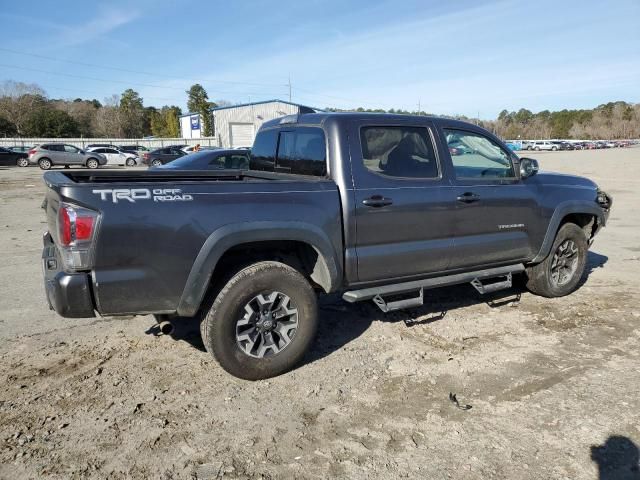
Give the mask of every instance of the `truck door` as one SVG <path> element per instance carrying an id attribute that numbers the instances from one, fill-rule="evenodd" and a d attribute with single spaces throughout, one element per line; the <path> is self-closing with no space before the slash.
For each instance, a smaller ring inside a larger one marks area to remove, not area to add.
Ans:
<path id="1" fill-rule="evenodd" d="M 478 267 L 511 262 L 519 262 L 531 257 L 532 251 L 531 239 L 537 225 L 538 205 L 533 185 L 528 185 L 521 181 L 516 170 L 515 155 L 481 130 L 465 129 L 455 125 L 449 126 L 442 124 L 443 143 L 447 144 L 453 170 L 452 182 L 455 193 L 455 234 L 450 269 Z"/>
<path id="2" fill-rule="evenodd" d="M 357 274 L 358 282 L 367 282 L 417 276 L 447 270 L 450 261 L 453 238 L 453 215 L 454 201 L 449 186 L 437 146 L 434 124 L 423 120 L 408 121 L 382 118 L 378 120 L 358 120 L 351 123 L 349 138 L 355 205 Z"/>

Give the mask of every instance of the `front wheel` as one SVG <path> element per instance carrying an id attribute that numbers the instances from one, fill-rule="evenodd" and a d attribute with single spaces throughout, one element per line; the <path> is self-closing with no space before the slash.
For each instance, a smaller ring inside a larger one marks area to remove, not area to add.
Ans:
<path id="1" fill-rule="evenodd" d="M 315 293 L 306 278 L 290 266 L 275 261 L 265 261 L 248 266 L 234 275 L 219 293 L 201 325 L 201 331 L 204 345 L 226 371 L 237 377 L 249 380 L 265 379 L 285 373 L 300 362 L 314 339 L 317 327 L 317 302 Z"/>
<path id="2" fill-rule="evenodd" d="M 95 169 L 99 167 L 99 163 L 98 160 L 92 158 L 86 161 L 86 167 L 90 169 Z"/>
<path id="3" fill-rule="evenodd" d="M 125 166 L 131 167 L 136 165 L 136 163 L 134 159 L 130 158 L 128 158 L 125 163 L 127 165 Z"/>
<path id="4" fill-rule="evenodd" d="M 528 277 L 527 288 L 534 293 L 546 297 L 559 297 L 567 295 L 576 290 L 580 281 L 584 275 L 588 250 L 588 242 L 584 230 L 574 223 L 566 223 L 559 229 L 549 254 L 545 260 L 538 264 L 528 267 L 526 272 Z"/>
<path id="5" fill-rule="evenodd" d="M 26 158 L 21 158 L 17 160 L 17 166 L 20 167 L 28 167 L 29 165 L 28 159 Z"/>

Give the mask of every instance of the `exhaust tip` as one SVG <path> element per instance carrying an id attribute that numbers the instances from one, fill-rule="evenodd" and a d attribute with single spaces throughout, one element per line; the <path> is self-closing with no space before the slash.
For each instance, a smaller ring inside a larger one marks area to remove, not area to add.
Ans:
<path id="1" fill-rule="evenodd" d="M 159 324 L 159 329 L 162 334 L 166 335 L 170 335 L 174 331 L 174 327 L 172 323 L 168 321 L 164 321 Z"/>

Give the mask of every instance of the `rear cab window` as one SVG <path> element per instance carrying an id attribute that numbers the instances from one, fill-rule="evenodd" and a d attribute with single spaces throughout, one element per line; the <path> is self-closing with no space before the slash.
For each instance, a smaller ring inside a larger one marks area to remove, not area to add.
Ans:
<path id="1" fill-rule="evenodd" d="M 292 127 L 291 128 L 271 129 L 259 132 L 252 147 L 249 169 L 257 170 L 316 176 L 326 176 L 327 172 L 326 151 L 326 142 L 324 132 L 320 127 Z"/>

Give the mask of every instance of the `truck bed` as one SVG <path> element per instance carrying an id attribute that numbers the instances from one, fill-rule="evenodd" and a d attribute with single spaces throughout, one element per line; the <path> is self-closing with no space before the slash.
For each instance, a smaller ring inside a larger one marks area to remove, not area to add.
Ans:
<path id="1" fill-rule="evenodd" d="M 58 244 L 58 211 L 61 203 L 76 205 L 99 212 L 90 271 L 91 290 L 97 309 L 101 314 L 158 313 L 176 312 L 185 301 L 188 282 L 192 283 L 199 260 L 206 259 L 211 245 L 222 248 L 224 235 L 233 235 L 236 240 L 249 243 L 258 239 L 254 234 L 275 241 L 302 233 L 307 236 L 322 235 L 327 249 L 333 258 L 342 258 L 342 216 L 340 198 L 337 186 L 332 179 L 277 173 L 232 170 L 180 172 L 156 170 L 124 171 L 51 171 L 45 173 L 44 180 L 48 187 L 45 206 L 53 243 Z"/>

